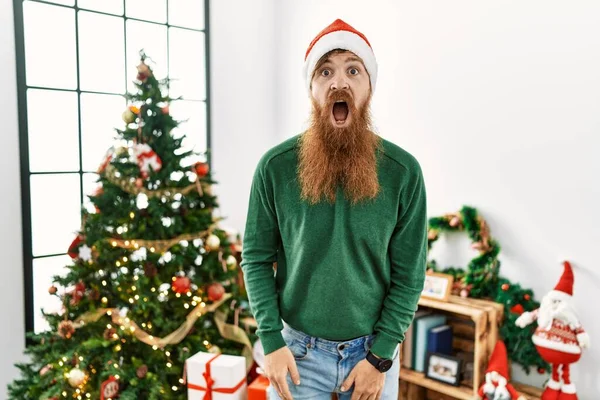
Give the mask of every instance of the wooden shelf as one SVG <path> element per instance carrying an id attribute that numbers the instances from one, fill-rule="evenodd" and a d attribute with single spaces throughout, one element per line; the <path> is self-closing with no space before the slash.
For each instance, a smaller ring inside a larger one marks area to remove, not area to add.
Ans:
<path id="1" fill-rule="evenodd" d="M 454 386 L 433 380 L 424 376 L 424 374 L 407 368 L 401 368 L 400 375 L 400 379 L 434 391 L 444 393 L 457 399 L 466 400 L 471 400 L 474 396 L 473 388 L 464 386 Z"/>

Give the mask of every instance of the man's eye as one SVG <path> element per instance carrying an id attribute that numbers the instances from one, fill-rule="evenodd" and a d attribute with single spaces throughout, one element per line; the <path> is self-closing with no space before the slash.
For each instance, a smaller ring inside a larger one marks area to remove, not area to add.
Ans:
<path id="1" fill-rule="evenodd" d="M 348 72 L 352 75 L 357 75 L 359 72 L 357 68 L 350 68 Z"/>
<path id="2" fill-rule="evenodd" d="M 322 71 L 321 75 L 326 77 L 330 75 L 331 73 L 331 71 L 326 69 Z"/>

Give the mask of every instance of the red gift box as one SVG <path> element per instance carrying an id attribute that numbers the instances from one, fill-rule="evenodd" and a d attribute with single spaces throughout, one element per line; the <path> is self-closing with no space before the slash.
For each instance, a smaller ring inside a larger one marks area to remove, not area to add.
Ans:
<path id="1" fill-rule="evenodd" d="M 248 400 L 267 400 L 267 388 L 269 387 L 270 383 L 267 377 L 260 375 L 248 386 Z"/>

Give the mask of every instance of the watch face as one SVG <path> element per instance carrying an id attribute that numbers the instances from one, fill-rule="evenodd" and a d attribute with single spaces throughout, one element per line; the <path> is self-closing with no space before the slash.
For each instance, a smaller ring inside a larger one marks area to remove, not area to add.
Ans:
<path id="1" fill-rule="evenodd" d="M 391 360 L 382 360 L 380 364 L 380 371 L 384 372 L 388 371 L 391 367 L 393 363 L 393 361 Z"/>

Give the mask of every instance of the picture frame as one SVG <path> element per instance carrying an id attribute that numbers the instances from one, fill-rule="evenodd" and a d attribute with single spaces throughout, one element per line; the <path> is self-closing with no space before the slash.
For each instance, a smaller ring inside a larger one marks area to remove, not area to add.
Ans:
<path id="1" fill-rule="evenodd" d="M 459 358 L 440 353 L 428 353 L 427 356 L 425 366 L 425 375 L 426 377 L 437 381 L 455 386 L 459 386 L 461 381 L 462 364 L 463 360 Z"/>
<path id="2" fill-rule="evenodd" d="M 443 301 L 448 301 L 450 296 L 454 280 L 453 276 L 448 274 L 436 273 L 431 272 L 426 274 L 425 278 L 424 287 L 421 296 L 425 298 L 433 299 Z"/>

